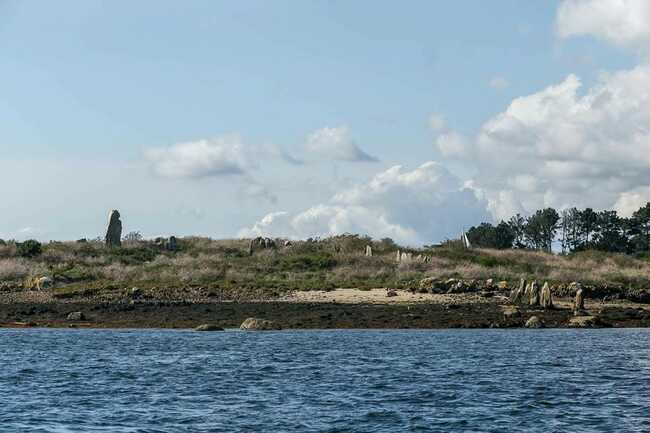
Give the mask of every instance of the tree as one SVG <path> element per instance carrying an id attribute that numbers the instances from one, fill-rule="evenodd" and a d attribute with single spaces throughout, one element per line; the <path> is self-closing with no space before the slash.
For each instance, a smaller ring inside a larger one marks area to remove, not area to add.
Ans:
<path id="1" fill-rule="evenodd" d="M 526 248 L 525 239 L 525 229 L 526 221 L 524 217 L 519 214 L 514 215 L 516 216 L 511 217 L 507 224 L 508 224 L 510 230 L 514 237 L 513 244 L 515 248 Z"/>
<path id="2" fill-rule="evenodd" d="M 625 252 L 628 247 L 628 240 L 625 231 L 622 219 L 618 216 L 616 211 L 609 211 L 605 210 L 597 213 L 597 227 L 591 243 L 595 249 L 612 252 Z"/>
<path id="3" fill-rule="evenodd" d="M 576 249 L 587 249 L 592 247 L 592 243 L 598 223 L 598 214 L 591 208 L 587 208 L 580 212 L 579 213 L 579 238 L 580 240 L 578 245 L 576 245 Z"/>
<path id="4" fill-rule="evenodd" d="M 512 248 L 515 236 L 511 228 L 508 223 L 501 221 L 496 227 L 489 223 L 483 223 L 476 227 L 472 227 L 468 230 L 467 235 L 471 243 L 476 246 L 484 248 L 505 249 Z"/>
<path id="5" fill-rule="evenodd" d="M 27 257 L 29 258 L 39 256 L 42 252 L 42 248 L 41 244 L 37 241 L 32 239 L 21 243 L 17 243 L 16 246 L 18 255 L 22 257 Z"/>
<path id="6" fill-rule="evenodd" d="M 632 237 L 632 244 L 635 251 L 650 251 L 650 201 L 645 206 L 634 212 L 630 220 L 630 233 Z"/>
<path id="7" fill-rule="evenodd" d="M 548 208 L 543 210 L 539 210 L 527 219 L 525 230 L 526 238 L 531 248 L 543 250 L 548 252 L 552 252 L 552 244 L 556 234 L 560 217 L 556 210 L 552 208 Z"/>

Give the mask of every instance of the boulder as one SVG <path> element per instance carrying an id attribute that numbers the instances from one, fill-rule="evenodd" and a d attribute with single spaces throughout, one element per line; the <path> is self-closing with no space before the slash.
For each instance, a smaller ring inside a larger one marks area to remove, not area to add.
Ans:
<path id="1" fill-rule="evenodd" d="M 82 312 L 76 311 L 78 312 L 72 312 L 67 315 L 67 320 L 74 321 L 81 321 L 85 320 L 85 316 Z"/>
<path id="2" fill-rule="evenodd" d="M 568 325 L 569 327 L 578 328 L 584 328 L 597 327 L 601 324 L 599 319 L 595 316 L 585 315 L 577 316 L 570 318 Z"/>
<path id="3" fill-rule="evenodd" d="M 55 281 L 51 278 L 47 277 L 40 277 L 35 280 L 35 288 L 40 291 L 40 290 L 44 290 L 49 288 L 53 286 L 54 282 Z"/>
<path id="4" fill-rule="evenodd" d="M 499 281 L 497 284 L 497 288 L 500 290 L 507 290 L 509 287 L 509 285 L 507 281 Z"/>
<path id="5" fill-rule="evenodd" d="M 545 283 L 541 290 L 539 298 L 539 302 L 541 307 L 545 309 L 549 309 L 553 308 L 553 303 L 551 291 L 548 282 L 545 282 Z"/>
<path id="6" fill-rule="evenodd" d="M 282 329 L 281 326 L 274 322 L 269 320 L 256 318 L 248 318 L 240 325 L 240 330 L 255 331 L 280 330 Z"/>
<path id="7" fill-rule="evenodd" d="M 504 308 L 503 313 L 505 319 L 511 319 L 516 318 L 521 316 L 521 312 L 518 307 L 508 307 Z"/>
<path id="8" fill-rule="evenodd" d="M 527 328 L 537 329 L 540 328 L 544 328 L 544 323 L 539 317 L 535 316 L 531 316 L 526 322 L 524 326 Z"/>
<path id="9" fill-rule="evenodd" d="M 203 332 L 224 331 L 224 329 L 216 325 L 210 324 L 203 324 L 201 325 L 200 325 L 194 329 L 196 331 Z"/>
<path id="10" fill-rule="evenodd" d="M 120 217 L 121 217 L 118 210 L 112 210 L 109 216 L 109 221 L 105 237 L 105 244 L 110 247 L 121 247 L 122 223 Z"/>
<path id="11" fill-rule="evenodd" d="M 388 290 L 387 291 L 387 297 L 394 297 L 398 296 L 398 294 L 396 290 L 392 289 Z"/>

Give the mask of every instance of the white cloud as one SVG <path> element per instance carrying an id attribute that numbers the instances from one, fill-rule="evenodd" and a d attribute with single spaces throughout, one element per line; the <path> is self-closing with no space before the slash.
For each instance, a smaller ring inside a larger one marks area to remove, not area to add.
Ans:
<path id="1" fill-rule="evenodd" d="M 453 131 L 449 131 L 438 136 L 435 141 L 435 144 L 443 156 L 448 157 L 460 157 L 468 155 L 470 145 L 464 137 L 458 133 Z"/>
<path id="2" fill-rule="evenodd" d="M 366 183 L 356 185 L 336 194 L 329 203 L 315 205 L 299 213 L 276 212 L 268 215 L 251 227 L 242 229 L 238 235 L 246 237 L 260 235 L 285 236 L 295 238 L 333 235 L 347 232 L 371 235 L 376 238 L 387 237 L 409 244 L 420 244 L 438 241 L 448 237 L 455 237 L 461 229 L 488 219 L 484 203 L 479 200 L 471 189 L 466 188 L 443 166 L 435 162 L 428 162 L 411 171 L 406 171 L 398 165 L 378 174 Z"/>
<path id="3" fill-rule="evenodd" d="M 145 152 L 145 158 L 151 165 L 155 173 L 163 177 L 178 178 L 200 178 L 224 175 L 243 174 L 250 165 L 246 149 L 238 136 L 234 135 L 175 144 L 169 147 L 151 149 Z"/>
<path id="4" fill-rule="evenodd" d="M 650 95 L 650 67 L 640 66 L 634 69 L 603 76 L 598 84 L 579 96 L 580 80 L 572 74 L 562 82 L 530 95 L 514 99 L 506 111 L 493 117 L 483 125 L 473 145 L 471 154 L 466 154 L 478 171 L 474 184 L 490 202 L 490 210 L 496 218 L 503 218 L 516 211 L 530 211 L 547 206 L 560 208 L 572 206 L 603 208 L 611 208 L 616 205 L 621 209 L 640 204 L 650 199 Z"/>
<path id="5" fill-rule="evenodd" d="M 646 51 L 650 46 L 650 3 L 646 0 L 564 0 L 559 7 L 556 16 L 556 26 L 558 35 L 563 38 L 579 35 L 591 35 L 619 46 Z"/>
<path id="6" fill-rule="evenodd" d="M 446 122 L 443 116 L 435 113 L 430 115 L 429 120 L 429 127 L 434 131 L 439 132 L 437 131 L 442 131 L 446 129 Z"/>
<path id="7" fill-rule="evenodd" d="M 505 89 L 509 86 L 509 82 L 506 78 L 499 76 L 497 76 L 492 78 L 489 82 L 489 86 L 494 89 L 499 90 Z"/>
<path id="8" fill-rule="evenodd" d="M 348 128 L 344 126 L 340 127 L 326 127 L 318 130 L 310 134 L 307 140 L 306 147 L 308 151 L 318 156 L 334 160 L 354 162 L 373 162 L 378 160 L 374 157 L 361 150 L 352 139 Z"/>

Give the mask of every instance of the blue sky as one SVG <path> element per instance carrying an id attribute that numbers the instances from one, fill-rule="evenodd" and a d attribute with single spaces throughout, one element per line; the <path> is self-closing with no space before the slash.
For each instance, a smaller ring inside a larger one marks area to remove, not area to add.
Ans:
<path id="1" fill-rule="evenodd" d="M 603 83 L 603 76 L 640 67 L 643 37 L 623 43 L 582 25 L 572 14 L 558 31 L 558 10 L 594 2 L 590 0 L 530 2 L 526 1 L 277 1 L 75 1 L 45 2 L 0 0 L 0 160 L 6 168 L 0 178 L 4 186 L 0 237 L 72 238 L 101 235 L 109 209 L 120 208 L 127 228 L 150 235 L 178 233 L 229 237 L 260 233 L 297 237 L 353 230 L 376 236 L 392 235 L 410 244 L 437 241 L 480 219 L 498 219 L 511 210 L 532 211 L 535 205 L 565 205 L 578 186 L 549 186 L 538 172 L 535 200 L 512 198 L 504 208 L 496 199 L 508 184 L 525 192 L 531 181 L 494 172 L 505 183 L 494 186 L 485 173 L 496 166 L 487 155 L 441 152 L 437 140 L 440 135 L 459 137 L 465 146 L 485 150 L 484 127 L 520 97 L 534 95 L 574 74 L 582 80 L 578 98 Z M 643 200 L 645 182 L 636 178 L 592 205 L 611 208 L 625 197 Z M 442 217 L 450 197 L 465 197 L 467 184 L 478 202 L 468 204 L 470 211 Z M 401 208 L 432 214 L 421 221 L 414 221 L 385 203 L 395 199 Z M 396 165 L 401 166 L 384 188 L 372 183 Z M 429 179 L 415 186 L 409 176 Z M 431 116 L 445 121 L 432 129 Z M 449 174 L 454 182 L 435 183 Z M 509 144 L 488 145 L 497 152 Z M 364 199 L 348 198 L 356 190 Z M 312 222 L 299 225 L 300 215 Z"/>

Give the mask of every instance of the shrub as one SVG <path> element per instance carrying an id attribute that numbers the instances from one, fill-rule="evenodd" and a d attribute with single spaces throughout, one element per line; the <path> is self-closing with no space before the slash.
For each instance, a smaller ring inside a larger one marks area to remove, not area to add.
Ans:
<path id="1" fill-rule="evenodd" d="M 22 243 L 17 243 L 17 252 L 19 256 L 24 257 L 36 257 L 42 253 L 42 244 L 35 240 L 28 240 Z"/>

